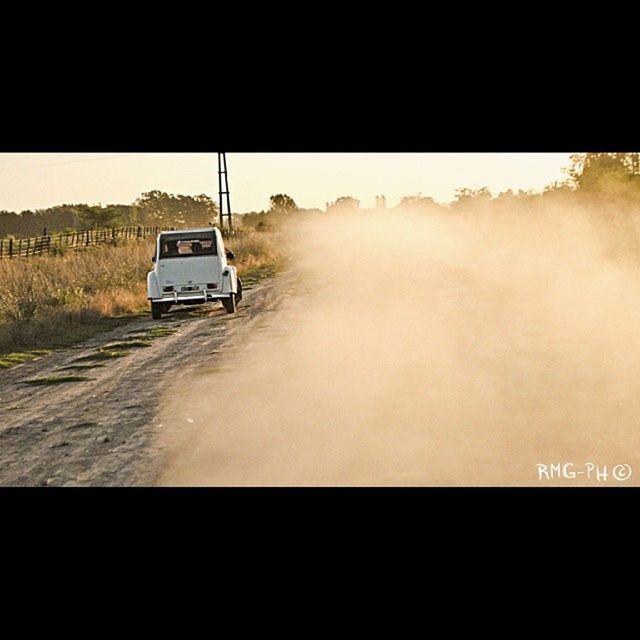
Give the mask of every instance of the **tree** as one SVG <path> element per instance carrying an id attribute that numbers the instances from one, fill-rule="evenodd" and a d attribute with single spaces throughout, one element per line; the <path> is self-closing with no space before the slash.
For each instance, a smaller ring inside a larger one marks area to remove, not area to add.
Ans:
<path id="1" fill-rule="evenodd" d="M 583 154 L 573 154 L 570 158 L 571 164 L 567 171 L 572 186 L 580 190 L 595 192 L 609 190 L 617 185 L 621 186 L 629 180 L 633 172 L 634 158 L 632 153 L 585 153 Z"/>
<path id="2" fill-rule="evenodd" d="M 177 198 L 182 200 L 183 210 L 183 216 L 187 227 L 194 227 L 205 226 L 216 221 L 218 217 L 219 207 L 210 197 L 204 194 L 193 196 L 177 196 Z"/>
<path id="3" fill-rule="evenodd" d="M 348 196 L 343 196 L 338 198 L 335 202 L 328 205 L 328 211 L 339 212 L 358 212 L 360 209 L 360 201 L 352 197 Z"/>
<path id="4" fill-rule="evenodd" d="M 462 188 L 455 189 L 455 195 L 456 201 L 461 202 L 473 200 L 478 201 L 482 200 L 487 201 L 491 199 L 492 195 L 487 187 L 483 187 L 478 189 Z"/>
<path id="5" fill-rule="evenodd" d="M 412 211 L 427 212 L 435 210 L 439 207 L 431 197 L 423 197 L 420 193 L 416 195 L 402 197 L 396 208 L 405 211 Z"/>
<path id="6" fill-rule="evenodd" d="M 136 219 L 142 224 L 147 224 L 161 226 L 189 227 L 206 226 L 216 220 L 218 212 L 218 207 L 209 196 L 203 194 L 192 197 L 188 196 L 168 194 L 157 190 L 141 194 L 134 204 Z"/>
<path id="7" fill-rule="evenodd" d="M 277 194 L 270 197 L 270 206 L 269 213 L 290 213 L 299 209 L 293 198 L 285 194 Z"/>
<path id="8" fill-rule="evenodd" d="M 158 190 L 153 190 L 149 192 L 142 193 L 140 197 L 135 201 L 134 205 L 138 219 L 142 222 L 154 225 L 168 225 L 171 214 L 169 202 L 171 196 Z"/>
<path id="9" fill-rule="evenodd" d="M 492 194 L 486 186 L 478 189 L 464 188 L 459 188 L 455 190 L 455 200 L 452 204 L 452 208 L 457 209 L 464 209 L 468 207 L 475 207 L 488 205 L 492 198 Z"/>
<path id="10" fill-rule="evenodd" d="M 76 205 L 76 209 L 81 228 L 87 229 L 92 228 L 116 227 L 126 222 L 126 217 L 123 213 L 122 209 L 122 205 L 93 206 L 85 205 Z"/>

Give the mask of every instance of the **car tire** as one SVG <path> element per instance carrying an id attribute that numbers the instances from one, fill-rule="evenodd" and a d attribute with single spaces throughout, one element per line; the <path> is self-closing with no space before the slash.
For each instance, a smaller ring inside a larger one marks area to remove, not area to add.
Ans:
<path id="1" fill-rule="evenodd" d="M 236 302 L 236 306 L 242 299 L 242 282 L 240 278 L 238 276 L 237 281 L 237 287 Z"/>
<path id="2" fill-rule="evenodd" d="M 231 293 L 228 298 L 223 298 L 222 303 L 225 309 L 228 314 L 232 314 L 236 312 L 236 294 Z"/>
<path id="3" fill-rule="evenodd" d="M 151 308 L 152 318 L 155 319 L 160 319 L 162 315 L 163 305 L 162 303 L 151 302 Z"/>

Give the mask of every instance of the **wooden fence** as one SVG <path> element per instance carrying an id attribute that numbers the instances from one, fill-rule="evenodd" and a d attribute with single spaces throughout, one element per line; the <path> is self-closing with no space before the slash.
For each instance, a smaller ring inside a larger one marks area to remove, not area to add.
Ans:
<path id="1" fill-rule="evenodd" d="M 50 235 L 45 235 L 29 238 L 0 240 L 0 259 L 7 259 L 36 256 L 58 251 L 62 252 L 63 247 L 73 248 L 86 247 L 106 243 L 118 238 L 125 239 L 140 238 L 150 236 L 156 236 L 159 232 L 173 230 L 165 227 L 152 227 L 131 226 L 107 229 L 93 229 L 82 231 L 75 231 Z"/>

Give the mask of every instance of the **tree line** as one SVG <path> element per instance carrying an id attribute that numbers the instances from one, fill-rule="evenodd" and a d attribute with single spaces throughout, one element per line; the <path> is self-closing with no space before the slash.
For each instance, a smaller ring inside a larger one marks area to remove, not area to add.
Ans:
<path id="1" fill-rule="evenodd" d="M 556 202 L 560 204 L 576 204 L 591 209 L 599 215 L 624 216 L 640 216 L 640 167 L 637 153 L 582 153 L 571 155 L 569 166 L 565 168 L 566 179 L 547 186 L 542 192 L 509 190 L 493 195 L 486 186 L 478 189 L 462 188 L 456 190 L 454 200 L 446 205 L 436 203 L 432 198 L 421 194 L 405 196 L 390 212 L 398 211 L 443 212 L 486 211 L 498 213 L 512 213 Z M 67 204 L 34 211 L 23 211 L 19 213 L 0 211 L 0 237 L 24 237 L 41 235 L 45 227 L 49 233 L 71 230 L 82 230 L 123 226 L 152 226 L 191 227 L 206 226 L 218 220 L 218 205 L 207 195 L 190 196 L 169 194 L 158 190 L 143 193 L 132 205 L 114 204 L 109 205 Z M 242 215 L 242 225 L 265 231 L 276 228 L 295 215 L 323 213 L 320 209 L 306 209 L 299 207 L 291 196 L 281 193 L 270 196 L 268 208 L 259 212 L 254 211 Z M 351 196 L 341 196 L 326 206 L 326 212 L 353 213 L 363 211 L 359 200 Z"/>
<path id="2" fill-rule="evenodd" d="M 42 235 L 45 228 L 49 234 L 73 230 L 81 230 L 130 226 L 200 227 L 207 226 L 218 218 L 218 205 L 207 195 L 186 196 L 169 194 L 158 190 L 154 190 L 143 194 L 130 205 L 118 204 L 99 205 L 79 204 L 64 204 L 34 211 L 28 210 L 17 213 L 0 209 L 0 237 L 25 237 Z"/>
<path id="3" fill-rule="evenodd" d="M 397 205 L 387 209 L 384 198 L 376 197 L 376 205 L 384 207 L 389 213 L 410 211 L 429 213 L 473 213 L 484 212 L 502 215 L 516 215 L 524 211 L 536 212 L 551 205 L 566 206 L 576 205 L 591 211 L 596 217 L 620 220 L 640 217 L 640 153 L 574 153 L 570 158 L 569 166 L 564 168 L 565 179 L 546 186 L 542 191 L 524 190 L 509 190 L 494 194 L 487 187 L 475 188 L 462 187 L 456 190 L 452 201 L 446 204 L 439 204 L 432 198 L 421 194 L 404 196 Z M 284 193 L 271 197 L 269 209 L 244 216 L 245 224 L 267 230 L 280 224 L 292 214 L 310 211 L 298 208 L 293 199 Z M 327 204 L 326 211 L 346 214 L 371 211 L 362 207 L 359 200 L 351 196 L 342 196 Z"/>
<path id="4" fill-rule="evenodd" d="M 549 204 L 563 206 L 575 205 L 592 212 L 596 216 L 621 217 L 640 216 L 640 177 L 639 154 L 622 152 L 618 153 L 601 152 L 573 154 L 570 158 L 570 165 L 564 169 L 567 178 L 546 186 L 542 192 L 518 190 L 510 190 L 494 195 L 485 187 L 478 189 L 457 189 L 455 199 L 448 207 L 452 210 L 483 209 L 500 212 L 517 211 L 523 208 L 534 209 Z"/>

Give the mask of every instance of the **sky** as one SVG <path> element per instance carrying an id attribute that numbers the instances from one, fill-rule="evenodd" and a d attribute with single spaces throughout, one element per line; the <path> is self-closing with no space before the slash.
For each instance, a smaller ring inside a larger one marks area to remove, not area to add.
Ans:
<path id="1" fill-rule="evenodd" d="M 570 153 L 421 153 L 227 153 L 232 209 L 235 213 L 267 209 L 270 195 L 280 193 L 291 195 L 300 207 L 324 209 L 326 203 L 342 196 L 351 196 L 360 200 L 363 207 L 373 207 L 376 195 L 386 195 L 388 206 L 395 206 L 402 196 L 422 194 L 442 203 L 452 201 L 456 187 L 478 188 L 487 186 L 494 194 L 509 189 L 541 190 L 548 184 L 566 177 L 561 168 L 568 166 Z M 156 189 L 170 193 L 188 195 L 207 194 L 217 199 L 217 158 L 215 153 L 0 153 L 0 210 L 18 211 L 43 208 L 64 203 L 85 203 L 94 204 L 131 203 L 143 192 Z"/>

